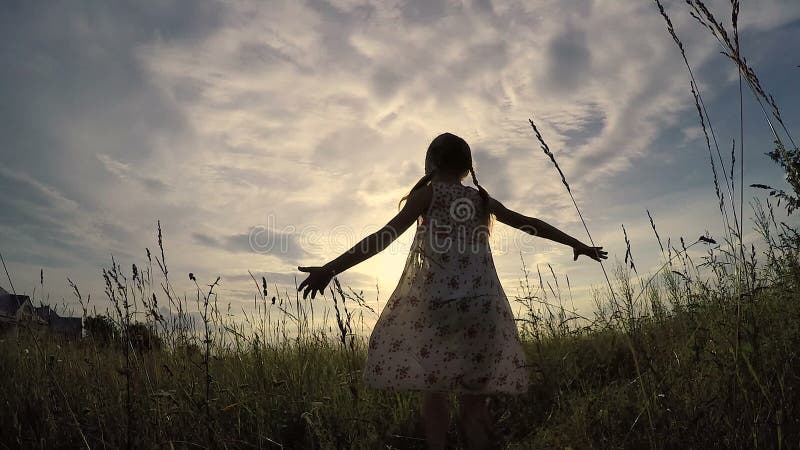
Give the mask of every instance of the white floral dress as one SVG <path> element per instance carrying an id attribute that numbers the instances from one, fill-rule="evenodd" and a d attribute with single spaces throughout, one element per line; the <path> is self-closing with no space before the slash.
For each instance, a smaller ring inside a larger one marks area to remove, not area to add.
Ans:
<path id="1" fill-rule="evenodd" d="M 389 298 L 370 336 L 368 354 L 363 376 L 366 386 L 394 390 L 478 393 L 525 393 L 529 384 L 529 373 L 511 307 L 499 281 L 489 246 L 487 228 L 480 221 L 483 202 L 477 189 L 459 184 L 432 182 L 433 194 L 429 208 L 419 219 L 409 255 L 397 287 Z"/>

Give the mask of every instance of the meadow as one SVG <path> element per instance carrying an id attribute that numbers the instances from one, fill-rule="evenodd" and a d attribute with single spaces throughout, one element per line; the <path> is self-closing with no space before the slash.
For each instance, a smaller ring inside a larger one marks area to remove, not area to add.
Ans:
<path id="1" fill-rule="evenodd" d="M 759 184 L 767 196 L 744 204 L 742 156 L 724 157 L 682 44 L 660 2 L 655 1 L 689 73 L 690 87 L 705 138 L 723 232 L 720 236 L 663 239 L 651 217 L 653 238 L 659 245 L 663 266 L 649 274 L 638 274 L 630 245 L 624 259 L 606 273 L 607 284 L 594 288 L 594 314 L 589 318 L 571 309 L 564 285 L 553 271 L 522 267 L 521 294 L 508 300 L 524 307 L 517 320 L 533 380 L 528 394 L 494 397 L 490 406 L 497 449 L 800 449 L 800 235 L 795 227 L 775 218 L 780 207 L 792 214 L 800 196 L 800 155 L 777 107 L 739 51 L 736 1 L 731 2 L 731 24 L 725 27 L 700 0 L 687 2 L 693 16 L 718 39 L 728 59 L 741 76 L 740 102 L 747 91 L 757 99 L 775 136 L 775 150 L 769 154 L 785 171 L 790 192 Z M 267 280 L 253 278 L 254 313 L 236 316 L 214 292 L 220 280 L 198 280 L 194 275 L 169 272 L 159 223 L 156 252 L 147 251 L 144 265 L 123 268 L 114 260 L 102 271 L 110 314 L 95 314 L 78 285 L 70 285 L 77 300 L 84 308 L 86 338 L 69 342 L 25 324 L 3 331 L 0 342 L 0 448 L 172 448 L 425 449 L 417 393 L 370 390 L 361 381 L 367 343 L 353 332 L 360 312 L 369 307 L 360 293 L 334 282 L 324 298 L 336 313 L 319 327 L 313 302 L 269 288 Z M 175 277 L 188 277 L 197 287 L 192 293 L 177 293 L 171 284 Z M 456 419 L 447 436 L 453 448 L 466 448 Z M 557 161 L 533 121 L 534 132 L 547 156 Z M 759 242 L 744 242 L 745 225 L 757 231 Z M 566 190 L 573 195 L 565 176 L 561 173 Z M 455 417 L 457 407 L 454 397 L 450 412 Z"/>
<path id="2" fill-rule="evenodd" d="M 419 413 L 419 398 L 415 393 L 380 391 L 364 388 L 361 376 L 367 345 L 352 332 L 356 296 L 337 285 L 328 294 L 337 311 L 335 332 L 303 326 L 311 321 L 301 299 L 279 298 L 275 304 L 287 310 L 276 317 L 268 316 L 269 292 L 259 292 L 260 312 L 250 318 L 250 331 L 218 309 L 212 287 L 198 288 L 197 297 L 204 320 L 193 321 L 185 314 L 187 298 L 174 298 L 174 315 L 165 317 L 154 308 L 149 271 L 123 277 L 117 265 L 107 269 L 108 293 L 121 315 L 87 319 L 88 337 L 77 343 L 23 328 L 5 335 L 0 344 L 0 395 L 6 405 L 0 412 L 0 445 L 4 448 L 364 448 L 425 448 Z M 630 265 L 617 265 L 613 286 L 621 305 L 597 291 L 598 313 L 591 321 L 569 311 L 549 275 L 533 273 L 521 281 L 526 293 L 511 301 L 523 303 L 530 313 L 518 319 L 532 374 L 532 385 L 525 396 L 496 396 L 490 405 L 498 448 L 625 448 L 797 448 L 800 444 L 800 373 L 800 310 L 796 293 L 800 280 L 797 234 L 775 233 L 768 210 L 760 210 L 769 241 L 767 258 L 750 277 L 755 288 L 738 297 L 724 266 L 715 268 L 720 277 L 700 279 L 696 265 L 684 251 L 644 288 L 635 282 Z M 449 437 L 455 448 L 463 448 L 457 422 L 452 423 Z M 131 321 L 135 309 L 148 316 L 142 325 Z M 298 335 L 285 334 L 286 326 L 300 325 Z M 169 284 L 162 271 L 157 287 Z M 709 245 L 707 261 L 713 261 L 714 248 Z"/>

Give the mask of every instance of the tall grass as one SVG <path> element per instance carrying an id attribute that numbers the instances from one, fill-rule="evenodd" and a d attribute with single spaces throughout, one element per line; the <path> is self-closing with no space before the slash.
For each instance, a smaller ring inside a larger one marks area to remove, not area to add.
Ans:
<path id="1" fill-rule="evenodd" d="M 137 275 L 149 281 L 142 286 L 118 268 L 106 268 L 118 299 L 128 297 L 129 310 L 138 311 L 141 322 L 126 319 L 124 303 L 110 311 L 115 334 L 93 324 L 86 339 L 72 343 L 41 333 L 6 335 L 0 343 L 0 395 L 9 407 L 0 410 L 0 447 L 210 448 L 424 448 L 415 393 L 368 390 L 360 380 L 367 344 L 354 330 L 357 299 L 336 282 L 325 295 L 337 305 L 336 328 L 315 327 L 301 304 L 276 291 L 275 305 L 286 311 L 270 317 L 267 307 L 247 316 L 245 325 L 223 311 L 213 291 L 217 281 L 197 282 L 194 302 L 202 314 L 190 320 L 169 319 L 165 313 L 144 313 L 143 298 L 153 305 L 152 287 L 163 287 L 165 274 Z M 800 381 L 794 369 L 800 362 L 800 308 L 794 293 L 800 283 L 800 235 L 775 220 L 772 202 L 753 202 L 757 225 L 768 248 L 751 281 L 756 288 L 742 305 L 742 321 L 737 334 L 736 299 L 718 286 L 729 278 L 714 278 L 713 246 L 702 263 L 694 263 L 691 244 L 672 251 L 666 270 L 638 283 L 629 265 L 618 264 L 614 273 L 615 292 L 630 299 L 624 317 L 616 316 L 605 291 L 595 293 L 599 307 L 593 317 L 583 316 L 569 305 L 568 282 L 548 267 L 537 267 L 533 275 L 524 263 L 520 294 L 511 300 L 525 306 L 518 320 L 533 379 L 529 392 L 521 396 L 497 396 L 490 405 L 498 442 L 509 448 L 792 448 L 800 443 L 800 423 L 797 419 Z M 187 297 L 174 299 L 176 310 L 188 315 Z M 286 322 L 300 321 L 302 332 L 286 334 Z M 452 442 L 463 445 L 455 422 L 449 432 Z M 254 295 L 270 304 L 264 281 Z M 740 358 L 732 359 L 738 339 Z"/>

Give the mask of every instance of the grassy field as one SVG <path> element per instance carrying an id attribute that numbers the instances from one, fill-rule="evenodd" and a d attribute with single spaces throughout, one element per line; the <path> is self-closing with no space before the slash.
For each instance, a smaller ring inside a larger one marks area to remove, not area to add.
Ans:
<path id="1" fill-rule="evenodd" d="M 0 448 L 59 448 L 278 448 L 329 449 L 424 448 L 417 393 L 365 389 L 361 377 L 367 346 L 351 332 L 354 298 L 338 285 L 326 294 L 336 305 L 338 330 L 302 328 L 298 335 L 283 335 L 287 324 L 310 323 L 306 308 L 289 309 L 290 299 L 277 299 L 276 306 L 287 308 L 278 318 L 264 315 L 271 298 L 259 292 L 264 308 L 249 318 L 249 332 L 217 310 L 212 287 L 196 294 L 202 317 L 193 323 L 184 312 L 163 316 L 154 305 L 150 270 L 124 276 L 116 265 L 106 270 L 108 295 L 119 315 L 87 321 L 90 336 L 76 343 L 24 328 L 7 331 L 0 343 L 0 399 Z M 697 264 L 681 249 L 665 255 L 666 269 L 654 278 L 634 277 L 629 265 L 620 264 L 614 274 L 614 299 L 605 291 L 597 291 L 597 314 L 591 320 L 572 314 L 539 276 L 524 279 L 525 295 L 512 300 L 525 305 L 528 313 L 519 319 L 533 381 L 527 395 L 493 397 L 491 408 L 498 448 L 651 449 L 692 448 L 800 448 L 800 319 L 798 235 L 768 228 L 764 262 L 750 266 L 750 288 L 739 289 L 727 265 L 715 260 L 720 247 L 707 244 L 705 263 Z M 456 421 L 449 432 L 453 448 L 463 448 Z M 145 322 L 133 322 L 133 309 L 147 313 Z M 761 209 L 762 226 L 770 226 L 769 213 Z M 185 305 L 169 296 L 167 300 L 185 311 Z"/>
<path id="2" fill-rule="evenodd" d="M 257 339 L 240 342 L 240 348 L 215 348 L 204 354 L 202 338 L 187 338 L 192 344 L 169 349 L 131 349 L 126 353 L 113 343 L 103 344 L 92 338 L 80 343 L 65 343 L 49 338 L 6 337 L 0 344 L 0 396 L 5 404 L 0 413 L 0 447 L 106 447 L 349 448 L 422 448 L 417 394 L 366 390 L 360 379 L 365 353 L 364 343 L 316 334 L 267 346 Z M 497 435 L 508 448 L 800 448 L 800 373 L 800 307 L 797 294 L 797 266 L 792 274 L 777 285 L 740 300 L 693 293 L 669 314 L 624 320 L 631 330 L 600 323 L 577 329 L 556 328 L 543 322 L 525 341 L 534 381 L 528 394 L 517 397 L 495 397 L 491 406 Z M 455 444 L 461 436 L 453 423 L 451 439 Z"/>
<path id="3" fill-rule="evenodd" d="M 519 331 L 527 352 L 533 382 L 526 395 L 494 397 L 490 406 L 497 449 L 800 449 L 800 236 L 795 228 L 776 220 L 771 200 L 753 201 L 751 222 L 762 238 L 758 243 L 744 243 L 743 157 L 724 159 L 692 70 L 668 16 L 661 8 L 668 29 L 684 59 L 703 131 L 724 230 L 723 236 L 663 241 L 652 223 L 664 266 L 651 274 L 637 274 L 630 251 L 594 293 L 595 314 L 584 318 L 565 306 L 559 291 L 540 274 L 525 273 L 523 295 L 512 300 L 524 306 Z M 256 311 L 238 320 L 219 309 L 214 280 L 195 280 L 197 290 L 190 295 L 175 293 L 167 270 L 159 225 L 159 254 L 148 252 L 145 266 L 123 270 L 115 261 L 103 271 L 111 315 L 97 316 L 84 307 L 87 338 L 71 343 L 27 326 L 3 330 L 0 346 L 0 448 L 174 448 L 425 449 L 417 393 L 370 390 L 361 382 L 367 344 L 352 333 L 357 310 L 366 307 L 360 296 L 336 283 L 325 296 L 335 309 L 335 326 L 320 326 L 304 302 L 269 291 L 266 280 L 255 280 Z M 789 210 L 800 205 L 800 153 L 783 122 L 774 99 L 764 91 L 754 73 L 739 54 L 737 21 L 738 1 L 732 1 L 732 26 L 726 29 L 700 1 L 687 2 L 695 18 L 718 39 L 775 132 L 776 148 L 770 155 L 785 171 L 792 192 L 769 189 Z M 448 433 L 452 448 L 464 448 L 456 420 Z M 86 305 L 79 288 L 72 286 L 79 303 Z M 554 158 L 536 129 L 547 155 Z"/>

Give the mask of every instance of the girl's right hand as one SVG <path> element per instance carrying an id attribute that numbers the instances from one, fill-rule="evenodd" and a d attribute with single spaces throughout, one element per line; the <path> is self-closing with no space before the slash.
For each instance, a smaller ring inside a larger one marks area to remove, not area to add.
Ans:
<path id="1" fill-rule="evenodd" d="M 300 284 L 297 289 L 299 291 L 303 290 L 303 299 L 306 299 L 309 293 L 311 294 L 311 298 L 314 299 L 317 292 L 322 293 L 327 285 L 330 283 L 335 273 L 332 269 L 326 266 L 319 267 L 317 266 L 300 266 L 297 268 L 301 271 L 309 273 L 308 277 L 302 282 Z"/>
<path id="2" fill-rule="evenodd" d="M 607 258 L 607 253 L 601 249 L 604 247 L 594 247 L 583 244 L 581 246 L 573 247 L 574 256 L 573 260 L 577 260 L 580 255 L 585 255 L 597 261 L 600 261 Z"/>

